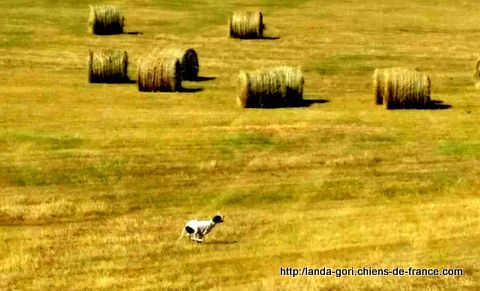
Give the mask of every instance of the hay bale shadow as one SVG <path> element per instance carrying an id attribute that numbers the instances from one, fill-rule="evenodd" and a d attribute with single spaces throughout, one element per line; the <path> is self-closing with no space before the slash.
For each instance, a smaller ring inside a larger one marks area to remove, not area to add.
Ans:
<path id="1" fill-rule="evenodd" d="M 262 36 L 264 37 L 258 39 L 263 40 L 277 40 L 281 38 L 278 36 Z"/>
<path id="2" fill-rule="evenodd" d="M 183 93 L 194 93 L 203 91 L 203 88 L 180 88 L 178 91 L 178 92 Z"/>
<path id="3" fill-rule="evenodd" d="M 270 109 L 289 108 L 302 108 L 309 107 L 315 104 L 321 104 L 330 102 L 329 100 L 323 99 L 307 99 L 309 100 L 302 99 L 304 100 L 299 100 L 294 102 L 290 102 L 282 105 L 276 106 L 269 106 L 259 107 L 256 109 Z"/>
<path id="4" fill-rule="evenodd" d="M 399 107 L 392 107 L 388 109 L 390 110 L 444 110 L 449 109 L 453 106 L 449 104 L 444 104 L 443 101 L 439 100 L 431 100 L 427 105 L 421 106 L 422 105 L 407 107 L 403 107 L 397 106 Z"/>
<path id="5" fill-rule="evenodd" d="M 138 81 L 134 80 L 127 78 L 128 79 L 118 81 L 114 81 L 96 82 L 90 84 L 115 84 L 119 85 L 126 84 L 136 84 L 137 82 Z"/>
<path id="6" fill-rule="evenodd" d="M 215 77 L 210 77 L 198 76 L 194 79 L 190 81 L 199 82 L 214 80 L 217 78 Z"/>
<path id="7" fill-rule="evenodd" d="M 323 99 L 304 99 L 295 103 L 288 104 L 286 107 L 309 107 L 315 104 L 321 104 L 330 102 L 329 100 Z"/>
<path id="8" fill-rule="evenodd" d="M 433 110 L 442 110 L 449 109 L 453 106 L 449 104 L 444 104 L 443 101 L 439 100 L 431 100 L 430 104 L 424 109 Z"/>
<path id="9" fill-rule="evenodd" d="M 257 37 L 251 36 L 253 37 L 248 36 L 246 37 L 237 38 L 235 39 L 244 40 L 277 40 L 281 38 L 277 36 L 267 36 Z"/>

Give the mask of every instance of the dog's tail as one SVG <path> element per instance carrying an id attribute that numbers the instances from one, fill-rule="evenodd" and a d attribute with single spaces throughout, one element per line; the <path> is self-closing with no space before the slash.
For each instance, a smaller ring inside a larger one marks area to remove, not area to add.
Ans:
<path id="1" fill-rule="evenodd" d="M 183 228 L 180 236 L 177 240 L 180 240 L 182 237 L 183 239 L 183 237 L 185 234 L 185 228 Z"/>

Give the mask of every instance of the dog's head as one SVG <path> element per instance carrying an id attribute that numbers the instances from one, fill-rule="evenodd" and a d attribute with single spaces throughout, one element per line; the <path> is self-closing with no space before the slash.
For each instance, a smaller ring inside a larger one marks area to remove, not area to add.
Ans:
<path id="1" fill-rule="evenodd" d="M 224 221 L 224 216 L 217 215 L 213 217 L 212 220 L 212 221 L 216 223 L 220 223 Z"/>

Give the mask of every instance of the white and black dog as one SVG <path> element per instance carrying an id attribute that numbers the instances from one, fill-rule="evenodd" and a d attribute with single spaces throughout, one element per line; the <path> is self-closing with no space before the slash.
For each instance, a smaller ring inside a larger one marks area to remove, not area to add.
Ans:
<path id="1" fill-rule="evenodd" d="M 203 237 L 207 234 L 213 229 L 215 225 L 224 221 L 224 216 L 216 215 L 210 220 L 191 220 L 187 222 L 183 229 L 180 237 L 178 238 L 181 239 L 184 235 L 188 235 L 193 241 L 199 242 L 203 242 Z"/>

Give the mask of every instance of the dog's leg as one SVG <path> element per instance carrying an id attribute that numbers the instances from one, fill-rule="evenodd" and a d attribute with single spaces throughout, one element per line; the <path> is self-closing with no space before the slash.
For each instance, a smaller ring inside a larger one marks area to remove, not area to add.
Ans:
<path id="1" fill-rule="evenodd" d="M 203 241 L 201 237 L 201 234 L 197 232 L 198 233 L 195 233 L 191 234 L 191 237 L 192 241 L 201 242 Z"/>
<path id="2" fill-rule="evenodd" d="M 190 233 L 190 239 L 191 237 L 192 241 L 196 241 L 197 240 L 197 236 L 196 233 L 192 233 L 191 235 Z"/>
<path id="3" fill-rule="evenodd" d="M 195 237 L 193 237 L 192 240 L 198 242 L 199 243 L 203 242 L 203 239 Z"/>

